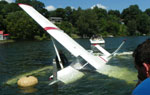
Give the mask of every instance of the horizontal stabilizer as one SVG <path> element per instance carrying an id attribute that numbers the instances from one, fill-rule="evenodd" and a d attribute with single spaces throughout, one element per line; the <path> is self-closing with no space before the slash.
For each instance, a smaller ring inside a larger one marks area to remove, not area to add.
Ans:
<path id="1" fill-rule="evenodd" d="M 110 56 L 111 54 L 103 48 L 98 44 L 94 44 L 94 46 L 106 56 Z"/>

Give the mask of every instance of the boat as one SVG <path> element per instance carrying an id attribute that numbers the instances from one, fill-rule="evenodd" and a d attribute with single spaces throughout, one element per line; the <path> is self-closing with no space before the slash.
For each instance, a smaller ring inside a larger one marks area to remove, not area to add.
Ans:
<path id="1" fill-rule="evenodd" d="M 109 61 L 122 46 L 125 42 L 123 41 L 117 49 L 112 53 L 110 53 L 98 44 L 93 44 L 99 51 L 103 53 L 103 55 L 96 55 L 92 52 L 89 52 L 89 51 L 85 49 L 79 44 L 69 36 L 62 30 L 55 25 L 42 15 L 36 10 L 31 6 L 26 4 L 20 4 L 22 3 L 18 4 L 22 9 L 38 23 L 43 29 L 49 33 L 52 39 L 54 48 L 56 52 L 56 54 L 59 60 L 61 66 L 61 61 L 59 57 L 59 52 L 55 44 L 55 40 L 56 40 L 69 51 L 74 58 L 75 58 L 69 66 L 65 67 L 62 66 L 60 70 L 57 70 L 56 63 L 57 62 L 53 61 L 53 68 L 54 70 L 53 75 L 52 75 L 48 78 L 51 79 L 50 84 L 48 85 L 52 85 L 58 82 L 65 84 L 71 83 L 82 78 L 85 74 L 83 70 L 87 68 L 91 70 L 97 71 L 100 73 L 107 64 L 105 63 L 109 62 Z"/>
<path id="2" fill-rule="evenodd" d="M 102 36 L 93 35 L 90 39 L 90 43 L 93 44 L 105 44 L 105 41 L 102 37 Z"/>

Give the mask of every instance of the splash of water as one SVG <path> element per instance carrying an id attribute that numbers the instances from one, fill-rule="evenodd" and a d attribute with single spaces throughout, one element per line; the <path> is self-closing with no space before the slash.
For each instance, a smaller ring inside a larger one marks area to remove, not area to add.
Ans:
<path id="1" fill-rule="evenodd" d="M 111 77 L 122 80 L 126 81 L 128 83 L 135 83 L 134 79 L 135 80 L 136 80 L 137 72 L 134 72 L 128 69 L 129 68 L 114 66 L 108 65 L 104 65 L 106 66 L 102 66 L 104 67 L 98 70 L 96 70 L 98 73 L 106 75 L 110 77 Z"/>
<path id="2" fill-rule="evenodd" d="M 119 56 L 126 55 L 132 55 L 133 53 L 133 51 L 130 51 L 126 52 L 118 53 L 115 55 Z"/>

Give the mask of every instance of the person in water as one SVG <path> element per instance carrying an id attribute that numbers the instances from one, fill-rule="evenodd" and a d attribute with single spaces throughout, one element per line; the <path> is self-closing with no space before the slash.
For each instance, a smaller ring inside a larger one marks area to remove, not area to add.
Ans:
<path id="1" fill-rule="evenodd" d="M 136 88 L 133 90 L 132 95 L 150 95 L 150 89 L 149 91 L 150 85 L 150 77 L 149 79 L 150 75 L 150 39 L 147 39 L 147 40 L 143 42 L 144 43 L 138 45 L 136 49 L 134 50 L 133 55 L 135 67 L 136 68 L 138 72 L 138 76 L 136 77 L 138 77 L 138 81 L 136 85 Z"/>
<path id="2" fill-rule="evenodd" d="M 59 51 L 59 54 L 62 64 L 64 67 L 68 65 L 69 63 L 67 58 L 63 53 L 62 51 Z M 57 55 L 55 59 L 56 60 L 57 68 L 60 69 L 61 68 Z"/>

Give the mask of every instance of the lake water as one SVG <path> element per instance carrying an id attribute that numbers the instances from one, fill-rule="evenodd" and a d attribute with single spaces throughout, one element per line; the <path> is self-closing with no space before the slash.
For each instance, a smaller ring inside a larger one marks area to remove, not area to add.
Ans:
<path id="1" fill-rule="evenodd" d="M 146 36 L 140 36 L 138 37 L 122 37 L 104 38 L 106 43 L 105 47 L 109 52 L 113 52 L 124 39 L 126 39 L 126 42 L 119 52 L 122 55 L 114 57 L 106 64 L 109 64 L 111 68 L 107 69 L 106 67 L 108 73 L 102 74 L 93 72 L 89 72 L 86 76 L 77 81 L 70 84 L 65 85 L 61 84 L 50 86 L 48 86 L 49 81 L 49 77 L 52 73 L 52 60 L 55 56 L 55 52 L 51 41 L 23 41 L 10 43 L 6 43 L 0 44 L 0 95 L 130 95 L 135 86 L 135 85 L 137 81 L 137 72 L 134 67 L 132 55 L 126 54 L 128 53 L 136 48 L 138 44 L 142 43 L 144 41 L 148 38 L 150 37 Z M 33 75 L 37 77 L 39 81 L 39 83 L 33 88 L 27 88 L 25 89 L 18 87 L 16 81 L 21 75 Z M 76 41 L 86 49 L 90 49 L 90 43 L 88 39 L 76 39 Z M 71 61 L 70 53 L 63 47 L 59 44 L 57 42 L 57 47 L 65 52 L 65 53 L 70 60 Z M 41 70 L 41 69 L 46 67 L 50 67 L 47 69 Z M 14 81 L 10 81 L 13 80 L 14 78 Z M 40 70 L 42 71 L 37 71 Z"/>

